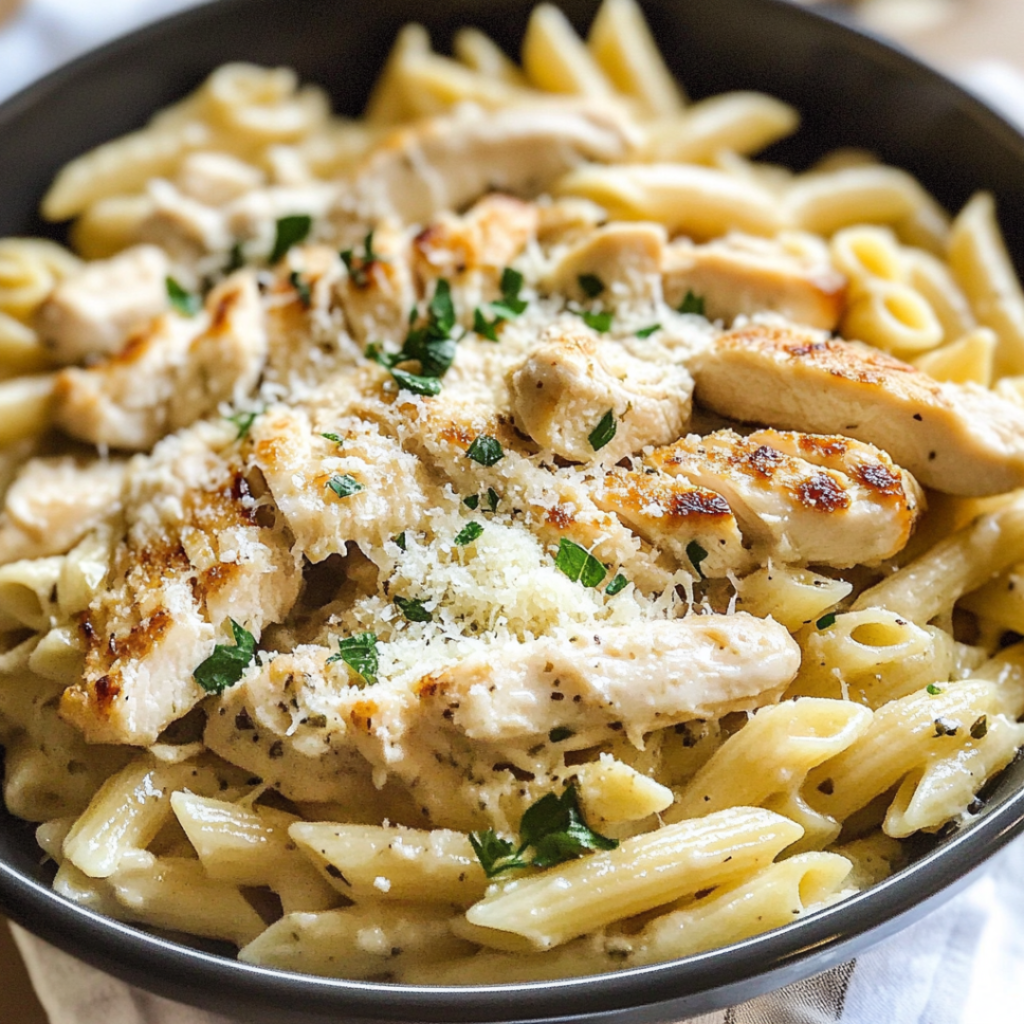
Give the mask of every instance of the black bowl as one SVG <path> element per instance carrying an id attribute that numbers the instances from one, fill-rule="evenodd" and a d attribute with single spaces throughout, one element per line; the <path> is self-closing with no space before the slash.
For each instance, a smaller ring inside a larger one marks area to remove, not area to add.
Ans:
<path id="1" fill-rule="evenodd" d="M 0 906 L 10 917 L 61 948 L 123 979 L 166 996 L 256 1022 L 291 1024 L 346 1020 L 461 1022 L 585 1020 L 666 1021 L 727 1006 L 841 963 L 904 927 L 949 897 L 980 865 L 1024 828 L 1024 763 L 1018 759 L 991 788 L 984 808 L 969 825 L 936 840 L 908 867 L 869 891 L 793 924 L 727 948 L 672 962 L 603 976 L 537 984 L 460 988 L 435 988 L 328 980 L 251 967 L 91 914 L 53 894 L 30 827 L 0 810 Z M 779 0 L 645 0 L 643 5 L 668 61 L 695 97 L 737 88 L 762 89 L 796 105 L 805 117 L 801 133 L 769 154 L 798 168 L 838 145 L 866 147 L 915 174 L 949 209 L 957 209 L 977 187 L 994 191 L 1011 251 L 1020 263 L 1024 253 L 1024 140 L 993 113 L 933 71 L 874 39 Z M 35 211 L 47 183 L 63 163 L 91 146 L 141 125 L 153 111 L 185 94 L 219 63 L 234 59 L 289 65 L 329 90 L 339 112 L 358 113 L 396 31 L 409 20 L 425 22 L 441 48 L 460 24 L 478 24 L 514 53 L 533 0 L 390 0 L 386 3 L 276 0 L 221 0 L 143 29 L 54 73 L 0 107 L 0 235 L 61 232 L 38 221 Z M 568 16 L 583 28 L 597 7 L 593 0 L 562 0 Z"/>

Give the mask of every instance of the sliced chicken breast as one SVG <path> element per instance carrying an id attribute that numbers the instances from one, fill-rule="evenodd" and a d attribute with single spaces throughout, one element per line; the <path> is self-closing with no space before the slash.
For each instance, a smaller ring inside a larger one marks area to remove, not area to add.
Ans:
<path id="1" fill-rule="evenodd" d="M 546 191 L 561 175 L 587 161 L 608 162 L 624 158 L 636 141 L 612 113 L 581 105 L 547 104 L 491 112 L 470 108 L 455 115 L 417 123 L 396 133 L 389 141 L 379 145 L 348 182 L 339 201 L 339 214 L 370 222 L 392 214 L 404 223 L 424 223 L 440 210 L 459 210 L 489 191 L 501 191 L 528 198 Z"/>
<path id="2" fill-rule="evenodd" d="M 719 414 L 743 421 L 822 434 L 837 434 L 867 442 L 887 452 L 895 463 L 910 470 L 924 486 L 946 493 L 969 496 L 995 495 L 1024 485 L 1024 410 L 981 387 L 936 382 L 921 371 L 881 353 L 796 328 L 754 325 L 726 334 L 692 363 L 698 401 Z"/>
<path id="3" fill-rule="evenodd" d="M 691 386 L 689 374 L 681 366 L 664 366 L 636 359 L 615 343 L 599 341 L 592 331 L 555 325 L 508 376 L 515 425 L 542 447 L 572 461 L 613 463 L 651 444 L 664 444 L 679 437 L 689 423 Z"/>
<path id="4" fill-rule="evenodd" d="M 90 262 L 57 284 L 36 315 L 36 325 L 44 345 L 56 360 L 62 363 L 76 363 L 88 357 L 112 355 L 122 349 L 132 331 L 143 326 L 166 309 L 168 300 L 165 281 L 170 269 L 164 251 L 154 246 L 146 245 L 131 248 L 108 260 Z"/>
<path id="5" fill-rule="evenodd" d="M 817 564 L 838 567 L 878 563 L 903 549 L 923 509 L 920 491 L 912 477 L 895 466 L 885 453 L 842 437 L 810 437 L 763 430 L 745 438 L 728 429 L 703 437 L 692 435 L 650 454 L 648 462 L 663 472 L 683 477 L 688 483 L 718 492 L 735 513 L 745 540 L 762 563 L 766 558 L 793 564 Z"/>

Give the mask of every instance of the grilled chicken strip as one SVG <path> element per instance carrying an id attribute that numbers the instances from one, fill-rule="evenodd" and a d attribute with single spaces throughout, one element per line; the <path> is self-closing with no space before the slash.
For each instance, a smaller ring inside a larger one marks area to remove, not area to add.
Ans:
<path id="1" fill-rule="evenodd" d="M 89 262 L 80 270 L 57 284 L 36 315 L 36 324 L 45 347 L 60 363 L 75 363 L 91 356 L 109 356 L 121 350 L 132 331 L 143 326 L 167 308 L 166 276 L 169 272 L 167 256 L 156 246 L 134 246 L 108 260 Z"/>
<path id="2" fill-rule="evenodd" d="M 665 302 L 677 307 L 690 291 L 703 299 L 705 313 L 711 320 L 722 319 L 730 322 L 737 316 L 773 311 L 795 322 L 826 330 L 835 329 L 843 312 L 846 281 L 831 265 L 827 248 L 814 238 L 793 233 L 771 240 L 736 233 L 703 245 L 696 245 L 685 239 L 675 240 L 665 251 L 662 270 Z"/>
<path id="3" fill-rule="evenodd" d="M 621 123 L 609 113 L 580 106 L 547 105 L 490 112 L 467 110 L 450 117 L 437 118 L 397 131 L 388 142 L 379 145 L 348 182 L 337 205 L 342 218 L 374 221 L 391 214 L 404 223 L 424 223 L 440 210 L 459 210 L 489 191 L 501 191 L 529 198 L 546 191 L 561 175 L 587 161 L 608 162 L 624 158 L 635 142 Z"/>
<path id="4" fill-rule="evenodd" d="M 880 562 L 904 548 L 923 509 L 923 498 L 912 476 L 896 467 L 884 452 L 844 437 L 816 437 L 762 430 L 745 438 L 728 429 L 703 437 L 692 435 L 650 454 L 649 463 L 663 472 L 683 477 L 689 484 L 718 492 L 735 514 L 745 540 L 762 562 L 767 558 L 799 565 L 814 564 L 842 567 Z"/>
<path id="5" fill-rule="evenodd" d="M 298 595 L 301 580 L 286 532 L 261 523 L 240 466 L 224 460 L 209 448 L 199 432 L 170 437 L 147 461 L 134 463 L 125 492 L 127 534 L 114 553 L 107 585 L 89 605 L 82 627 L 87 642 L 83 680 L 67 688 L 61 700 L 61 715 L 79 728 L 90 742 L 150 745 L 162 731 L 206 695 L 192 673 L 212 653 L 216 643 L 230 640 L 229 617 L 258 637 L 265 623 L 283 620 Z"/>
<path id="6" fill-rule="evenodd" d="M 923 485 L 945 493 L 969 496 L 995 495 L 1024 485 L 1024 410 L 982 388 L 938 382 L 910 366 L 881 353 L 799 329 L 753 325 L 726 334 L 693 362 L 697 401 L 722 415 L 775 427 L 856 438 L 886 450 L 894 462 L 910 470 Z"/>
<path id="7" fill-rule="evenodd" d="M 5 495 L 3 512 L 0 516 L 0 564 L 23 558 L 36 558 L 67 552 L 97 525 L 117 513 L 126 465 L 120 461 L 100 461 L 83 464 L 70 455 L 32 459 L 25 463 Z"/>
<path id="8" fill-rule="evenodd" d="M 651 444 L 664 444 L 680 436 L 690 420 L 692 383 L 683 367 L 657 365 L 634 358 L 614 342 L 600 342 L 590 330 L 557 326 L 552 327 L 521 363 L 509 372 L 508 378 L 516 426 L 540 445 L 573 462 L 614 462 Z M 612 416 L 606 430 L 598 428 L 607 415 Z"/>
<path id="9" fill-rule="evenodd" d="M 243 399 L 255 384 L 266 357 L 267 342 L 261 303 L 253 275 L 245 271 L 228 279 L 208 296 L 205 314 L 193 320 L 166 313 L 134 337 L 112 358 L 87 368 L 68 368 L 61 373 L 55 389 L 55 421 L 72 436 L 97 445 L 145 452 L 168 432 L 186 426 L 215 410 L 221 402 Z"/>
<path id="10" fill-rule="evenodd" d="M 743 546 L 743 540 L 735 517 L 727 501 L 715 491 L 692 485 L 668 474 L 637 471 L 618 471 L 609 475 L 593 493 L 594 502 L 603 510 L 614 513 L 625 524 L 651 545 L 672 555 L 678 563 L 691 571 L 698 567 L 702 575 L 713 578 L 752 567 L 752 556 Z"/>

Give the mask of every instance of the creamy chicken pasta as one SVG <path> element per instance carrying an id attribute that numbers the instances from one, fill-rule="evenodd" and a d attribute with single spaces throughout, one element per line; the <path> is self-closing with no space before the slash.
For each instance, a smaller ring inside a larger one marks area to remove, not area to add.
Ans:
<path id="1" fill-rule="evenodd" d="M 840 900 L 900 868 L 906 837 L 958 826 L 980 811 L 979 792 L 1024 742 L 1024 373 L 1024 302 L 986 193 L 950 219 L 913 178 L 860 152 L 837 152 L 800 175 L 750 157 L 797 127 L 797 112 L 764 94 L 732 93 L 690 103 L 666 70 L 634 0 L 605 0 L 585 42 L 550 5 L 534 10 L 518 65 L 473 28 L 456 35 L 454 59 L 434 52 L 420 26 L 402 30 L 362 121 L 333 118 L 323 93 L 286 70 L 229 64 L 143 129 L 84 155 L 62 170 L 43 202 L 48 218 L 69 221 L 73 251 L 37 238 L 0 240 L 0 417 L 5 495 L 0 528 L 0 721 L 7 807 L 37 827 L 63 897 L 122 920 L 236 944 L 244 962 L 328 975 L 428 983 L 481 983 L 589 974 L 674 958 L 748 937 Z"/>

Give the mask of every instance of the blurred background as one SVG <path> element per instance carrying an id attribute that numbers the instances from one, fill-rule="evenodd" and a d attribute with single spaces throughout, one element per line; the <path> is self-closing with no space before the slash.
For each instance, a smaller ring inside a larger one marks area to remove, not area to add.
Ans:
<path id="1" fill-rule="evenodd" d="M 1024 0 L 791 0 L 861 25 L 896 42 L 966 85 L 1024 129 Z M 0 0 L 0 101 L 66 61 L 114 37 L 148 22 L 203 1 L 195 0 Z M 4 921 L 0 916 L 0 1024 L 47 1024 L 46 1017 L 34 996 Z"/>

